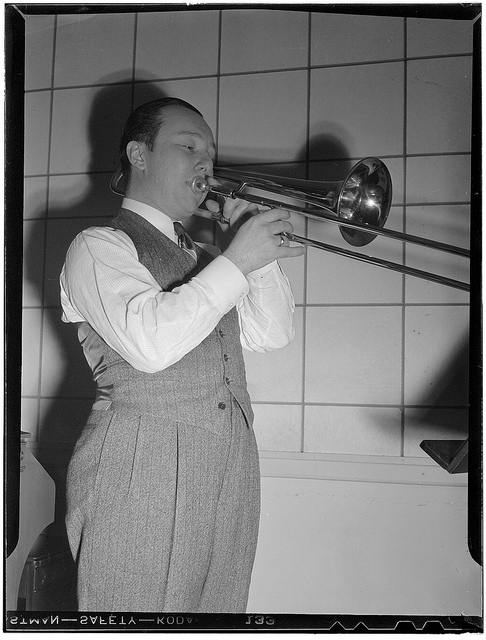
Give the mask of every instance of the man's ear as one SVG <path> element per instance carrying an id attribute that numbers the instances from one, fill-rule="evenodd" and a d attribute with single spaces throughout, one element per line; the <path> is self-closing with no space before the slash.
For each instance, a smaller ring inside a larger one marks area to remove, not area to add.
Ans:
<path id="1" fill-rule="evenodd" d="M 128 159 L 133 166 L 143 171 L 145 167 L 145 147 L 144 143 L 139 142 L 135 141 L 131 141 L 127 144 L 126 151 Z"/>

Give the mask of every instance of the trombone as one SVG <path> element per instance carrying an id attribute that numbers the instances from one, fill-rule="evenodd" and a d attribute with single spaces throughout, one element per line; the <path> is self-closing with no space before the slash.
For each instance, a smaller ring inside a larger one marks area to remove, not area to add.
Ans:
<path id="1" fill-rule="evenodd" d="M 265 207 L 286 209 L 311 218 L 338 224 L 341 235 L 348 244 L 357 247 L 365 246 L 378 236 L 385 237 L 468 258 L 471 252 L 460 247 L 384 228 L 390 210 L 392 198 L 392 181 L 387 167 L 379 158 L 369 157 L 359 161 L 342 181 L 316 181 L 285 178 L 215 166 L 213 175 L 221 184 L 211 185 L 201 176 L 194 178 L 191 185 L 194 192 L 211 194 L 225 198 L 237 198 Z M 370 264 L 465 291 L 469 291 L 469 284 L 439 275 L 290 233 L 283 233 L 289 240 Z M 124 193 L 119 184 L 123 175 L 120 168 L 111 178 L 110 189 L 120 195 Z M 222 215 L 199 209 L 195 215 L 223 222 Z"/>

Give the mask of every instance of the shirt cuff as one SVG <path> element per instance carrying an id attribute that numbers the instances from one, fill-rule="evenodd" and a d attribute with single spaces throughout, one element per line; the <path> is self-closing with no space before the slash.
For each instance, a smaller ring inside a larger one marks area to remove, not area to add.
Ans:
<path id="1" fill-rule="evenodd" d="M 193 280 L 198 280 L 211 289 L 214 297 L 214 301 L 216 306 L 221 313 L 226 314 L 244 298 L 248 294 L 249 288 L 249 284 L 246 278 L 243 274 L 232 261 L 220 254 L 207 266 L 194 277 Z"/>
<path id="2" fill-rule="evenodd" d="M 261 278 L 268 273 L 276 269 L 280 272 L 280 267 L 277 261 L 275 260 L 261 268 L 248 273 L 247 277 L 255 279 L 253 280 L 258 280 L 258 278 Z"/>

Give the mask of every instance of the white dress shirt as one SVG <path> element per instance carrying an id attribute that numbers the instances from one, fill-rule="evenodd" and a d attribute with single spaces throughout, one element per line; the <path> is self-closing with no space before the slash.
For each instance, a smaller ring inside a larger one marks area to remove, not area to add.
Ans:
<path id="1" fill-rule="evenodd" d="M 293 320 L 294 302 L 288 280 L 276 261 L 245 276 L 230 260 L 220 255 L 188 282 L 170 291 L 163 291 L 148 270 L 139 262 L 134 244 L 125 232 L 108 227 L 92 227 L 80 233 L 71 244 L 60 276 L 62 320 L 68 323 L 88 322 L 107 344 L 138 370 L 151 373 L 164 369 L 176 362 L 206 338 L 224 314 L 236 306 L 239 316 L 241 344 L 246 349 L 262 352 L 286 346 L 294 336 Z M 148 205 L 125 198 L 121 206 L 142 216 L 177 244 L 172 219 Z"/>

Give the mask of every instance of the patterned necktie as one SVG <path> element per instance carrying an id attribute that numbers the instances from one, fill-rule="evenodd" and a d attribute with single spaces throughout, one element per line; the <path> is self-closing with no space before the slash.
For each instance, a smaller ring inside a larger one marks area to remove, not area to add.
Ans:
<path id="1" fill-rule="evenodd" d="M 197 255 L 194 243 L 190 237 L 186 232 L 184 226 L 179 222 L 174 222 L 174 230 L 178 238 L 178 245 L 192 257 L 197 263 Z"/>

